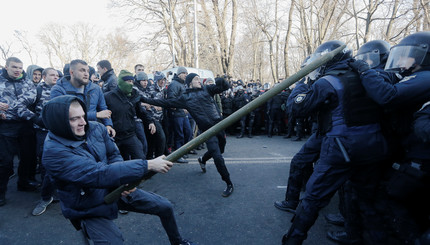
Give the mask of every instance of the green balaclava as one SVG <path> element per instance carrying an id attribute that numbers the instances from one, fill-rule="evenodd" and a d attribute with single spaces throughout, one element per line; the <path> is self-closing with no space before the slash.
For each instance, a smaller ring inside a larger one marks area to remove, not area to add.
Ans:
<path id="1" fill-rule="evenodd" d="M 130 72 L 126 70 L 121 70 L 118 77 L 118 86 L 120 90 L 128 96 L 132 96 L 131 95 L 133 88 L 133 84 L 130 84 L 125 81 L 132 80 L 134 80 L 133 74 Z"/>

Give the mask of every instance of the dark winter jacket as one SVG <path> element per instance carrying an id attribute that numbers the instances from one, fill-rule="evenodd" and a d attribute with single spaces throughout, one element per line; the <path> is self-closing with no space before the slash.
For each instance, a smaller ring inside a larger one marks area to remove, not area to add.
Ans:
<path id="1" fill-rule="evenodd" d="M 185 81 L 180 78 L 175 74 L 174 78 L 172 80 L 167 89 L 167 99 L 176 99 L 180 97 L 185 91 L 186 89 L 184 83 Z M 185 117 L 185 113 L 183 109 L 176 108 L 175 106 L 172 107 L 177 109 L 173 109 L 173 116 L 176 117 Z"/>
<path id="2" fill-rule="evenodd" d="M 102 75 L 101 79 L 104 83 L 103 84 L 103 89 L 102 87 L 103 93 L 105 93 L 114 90 L 117 86 L 117 78 L 115 74 L 113 69 L 111 69 Z"/>
<path id="3" fill-rule="evenodd" d="M 222 100 L 222 106 L 224 114 L 225 115 L 229 115 L 233 113 L 233 97 L 229 96 L 222 96 L 221 102 Z"/>
<path id="4" fill-rule="evenodd" d="M 234 109 L 235 111 L 238 110 L 244 106 L 248 103 L 249 103 L 250 99 L 248 95 L 242 90 L 243 91 L 238 91 L 235 96 L 233 100 L 234 102 Z"/>
<path id="5" fill-rule="evenodd" d="M 166 107 L 173 107 L 187 109 L 195 121 L 201 131 L 205 131 L 223 119 L 220 113 L 217 105 L 213 98 L 215 94 L 221 93 L 229 88 L 229 84 L 222 78 L 216 78 L 216 85 L 207 85 L 200 88 L 191 88 L 186 90 L 184 94 L 178 98 L 167 99 L 163 100 L 159 99 L 152 99 L 144 98 L 143 102 L 159 106 Z"/>
<path id="6" fill-rule="evenodd" d="M 137 90 L 133 89 L 131 97 L 127 97 L 118 87 L 115 89 L 105 94 L 105 98 L 107 106 L 112 112 L 112 119 L 116 133 L 115 139 L 120 140 L 126 139 L 136 134 L 136 129 L 135 118 L 137 117 L 141 118 L 145 125 L 153 122 L 151 118 L 147 114 L 140 106 L 140 97 Z"/>
<path id="7" fill-rule="evenodd" d="M 103 217 L 109 219 L 113 219 L 117 217 L 118 210 L 117 203 L 105 204 L 103 199 L 113 188 L 139 180 L 147 171 L 147 162 L 141 159 L 137 160 L 123 161 L 117 146 L 109 136 L 105 126 L 97 122 L 88 122 L 84 139 L 77 138 L 73 133 L 69 125 L 69 108 L 72 101 L 78 97 L 66 95 L 51 99 L 44 107 L 42 114 L 43 120 L 49 131 L 45 143 L 42 161 L 47 171 L 53 178 L 57 187 L 63 214 L 68 219 L 77 219 L 93 217 Z M 81 100 L 81 105 L 86 108 Z"/>
<path id="8" fill-rule="evenodd" d="M 281 110 L 281 105 L 285 103 L 287 101 L 288 97 L 289 96 L 285 93 L 281 92 L 280 93 L 276 95 L 271 99 L 268 101 L 270 110 Z"/>

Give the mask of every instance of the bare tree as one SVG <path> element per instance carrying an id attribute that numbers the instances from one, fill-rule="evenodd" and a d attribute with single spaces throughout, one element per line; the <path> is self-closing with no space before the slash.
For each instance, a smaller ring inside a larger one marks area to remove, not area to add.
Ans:
<path id="1" fill-rule="evenodd" d="M 278 22 L 278 2 L 277 0 L 271 5 L 267 2 L 263 2 L 259 1 L 258 3 L 254 0 L 248 2 L 249 8 L 248 15 L 252 16 L 253 20 L 256 24 L 255 26 L 263 33 L 267 41 L 269 50 L 269 58 L 271 74 L 272 80 L 274 84 L 278 79 L 277 66 L 276 59 L 277 54 L 275 51 L 275 46 L 277 46 L 277 38 L 279 31 Z M 265 8 L 261 8 L 258 4 L 266 5 Z M 273 13 L 272 15 L 269 13 Z"/>
<path id="2" fill-rule="evenodd" d="M 137 44 L 129 40 L 125 32 L 117 29 L 114 33 L 111 33 L 104 37 L 104 44 L 103 42 L 104 47 L 102 51 L 100 51 L 100 55 L 101 59 L 105 59 L 109 60 L 114 68 L 119 69 L 127 68 L 127 69 L 131 70 L 137 60 L 135 55 L 137 48 Z"/>
<path id="3" fill-rule="evenodd" d="M 99 34 L 95 27 L 87 23 L 79 23 L 70 27 L 70 32 L 73 39 L 74 48 L 73 50 L 76 56 L 86 61 L 91 64 L 97 62 L 96 58 L 101 52 L 103 46 L 101 41 L 104 39 L 99 38 Z"/>
<path id="4" fill-rule="evenodd" d="M 223 72 L 223 66 L 222 62 L 219 42 L 216 42 L 218 38 L 214 29 L 215 26 L 211 24 L 215 22 L 215 17 L 213 11 L 213 9 L 207 6 L 208 1 L 200 0 L 199 2 L 202 9 L 203 18 L 202 16 L 203 21 L 198 22 L 204 28 L 200 28 L 202 35 L 199 35 L 204 38 L 199 38 L 204 44 L 202 45 L 201 52 L 203 60 L 208 60 L 205 62 L 202 63 L 206 63 L 206 67 L 210 67 L 214 70 L 219 72 Z M 211 63 L 216 65 L 215 67 L 211 67 Z"/>
<path id="5" fill-rule="evenodd" d="M 388 38 L 392 36 L 392 30 L 394 22 L 396 18 L 397 12 L 398 14 L 399 4 L 399 0 L 394 0 L 394 2 L 392 6 L 391 15 L 388 22 L 385 33 L 385 35 L 384 39 L 386 40 L 390 40 L 390 38 Z M 359 24 L 355 25 L 358 26 L 358 25 Z"/>
<path id="6" fill-rule="evenodd" d="M 122 0 L 118 1 L 112 1 L 114 7 L 128 13 L 129 18 L 127 23 L 130 24 L 130 28 L 145 30 L 139 39 L 138 43 L 145 43 L 145 50 L 152 51 L 156 49 L 170 49 L 174 48 L 176 64 L 185 66 L 189 65 L 187 62 L 187 42 L 189 41 L 186 36 L 187 31 L 184 29 L 188 26 L 186 23 L 188 14 L 186 9 L 188 1 L 170 0 L 162 0 L 158 1 L 154 0 L 144 0 L 140 1 L 130 0 Z M 171 29 L 171 19 L 173 19 L 173 33 Z"/>
<path id="7" fill-rule="evenodd" d="M 420 4 L 422 8 L 423 14 L 423 30 L 430 30 L 430 1 L 428 0 L 420 0 Z"/>
<path id="8" fill-rule="evenodd" d="M 9 42 L 5 42 L 2 44 L 0 44 L 0 48 L 1 56 L 2 60 L 6 61 L 6 59 L 12 56 L 13 56 L 13 51 L 12 53 L 11 48 L 12 44 Z"/>
<path id="9" fill-rule="evenodd" d="M 229 1 L 225 0 L 223 5 L 221 6 L 218 0 L 212 0 L 214 14 L 216 22 L 217 30 L 219 41 L 219 45 L 222 67 L 222 72 L 226 74 L 231 74 L 234 65 L 234 61 L 233 57 L 234 53 L 236 36 L 237 20 L 237 5 L 236 0 L 231 0 L 231 6 L 228 5 Z M 227 13 L 230 6 L 231 16 L 230 22 L 231 24 L 230 39 L 227 38 L 227 25 L 226 27 Z"/>
<path id="10" fill-rule="evenodd" d="M 40 30 L 39 34 L 39 38 L 47 53 L 51 67 L 58 67 L 58 62 L 62 68 L 65 64 L 70 62 L 71 58 L 71 50 L 72 50 L 70 42 L 67 41 L 66 34 L 66 28 L 65 26 L 53 23 L 51 23 L 46 25 Z"/>
<path id="11" fill-rule="evenodd" d="M 15 38 L 18 40 L 22 47 L 26 52 L 30 59 L 31 63 L 32 64 L 36 64 L 37 60 L 36 54 L 37 56 L 37 54 L 33 49 L 35 45 L 29 41 L 28 34 L 26 31 L 15 30 L 14 33 Z"/>
<path id="12" fill-rule="evenodd" d="M 289 75 L 289 64 L 288 59 L 289 47 L 291 35 L 293 18 L 293 15 L 295 7 L 295 0 L 292 0 L 290 4 L 289 12 L 288 15 L 288 19 L 287 30 L 285 35 L 284 52 L 284 67 L 285 77 L 288 77 Z"/>

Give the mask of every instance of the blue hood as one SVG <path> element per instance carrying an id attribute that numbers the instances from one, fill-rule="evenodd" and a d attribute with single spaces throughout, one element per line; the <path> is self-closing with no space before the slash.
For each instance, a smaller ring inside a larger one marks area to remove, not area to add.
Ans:
<path id="1" fill-rule="evenodd" d="M 70 105 L 73 101 L 77 100 L 81 105 L 85 113 L 85 120 L 88 122 L 86 116 L 86 107 L 83 101 L 81 101 L 78 97 L 69 95 L 63 95 L 52 99 L 46 104 L 44 106 L 42 112 L 42 119 L 47 129 L 51 131 L 52 133 L 65 139 L 78 141 L 83 140 L 83 138 L 75 135 L 72 131 L 69 121 L 69 111 Z M 87 133 L 88 128 L 85 129 Z M 86 127 L 88 127 L 88 123 L 87 123 Z"/>

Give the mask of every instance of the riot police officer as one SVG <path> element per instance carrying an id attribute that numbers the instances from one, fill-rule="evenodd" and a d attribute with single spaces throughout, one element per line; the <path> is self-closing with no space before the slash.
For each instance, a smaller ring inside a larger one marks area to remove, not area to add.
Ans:
<path id="1" fill-rule="evenodd" d="M 326 220 L 330 223 L 336 224 L 344 223 L 346 230 L 344 231 L 330 231 L 327 233 L 329 238 L 340 243 L 354 243 L 349 239 L 351 233 L 361 231 L 359 220 L 357 217 L 359 214 L 357 209 L 356 202 L 353 200 L 355 197 L 354 189 L 350 185 L 348 181 L 339 192 L 339 206 L 340 214 L 329 214 L 325 216 Z M 385 81 L 393 84 L 399 81 L 394 72 L 385 72 L 384 69 L 390 51 L 390 47 L 389 43 L 383 40 L 373 40 L 362 45 L 358 50 L 355 59 L 365 61 L 371 68 L 376 70 L 382 77 L 383 75 Z M 382 114 L 382 119 L 381 123 L 382 131 L 388 143 L 390 152 L 393 152 L 394 147 L 389 147 L 394 145 L 393 135 L 390 123 L 393 116 L 393 112 L 389 110 L 385 110 Z M 381 163 L 381 167 L 384 167 L 390 164 Z M 388 163 L 392 160 L 387 159 L 386 163 Z"/>
<path id="2" fill-rule="evenodd" d="M 360 73 L 361 81 L 368 94 L 374 101 L 388 109 L 395 110 L 400 115 L 395 122 L 396 128 L 395 132 L 400 144 L 406 147 L 403 152 L 403 158 L 393 164 L 394 171 L 386 189 L 388 196 L 387 210 L 391 211 L 394 228 L 399 238 L 406 242 L 413 243 L 419 234 L 428 227 L 428 206 L 422 196 L 428 194 L 428 176 L 429 170 L 428 149 L 424 143 L 416 140 L 417 136 L 425 136 L 427 130 L 425 126 L 428 121 L 428 117 L 421 118 L 425 123 L 419 120 L 415 122 L 415 136 L 413 130 L 414 113 L 420 109 L 430 98 L 430 53 L 429 49 L 430 43 L 430 32 L 419 32 L 407 36 L 391 49 L 386 65 L 384 70 L 397 72 L 404 76 L 400 82 L 393 84 L 388 82 L 380 73 L 373 69 L 365 62 L 357 60 L 350 65 Z M 417 185 L 427 185 L 427 191 L 420 189 Z M 425 107 L 418 115 L 424 116 L 427 109 Z M 425 219 L 424 224 L 417 216 Z"/>
<path id="3" fill-rule="evenodd" d="M 291 109 L 298 115 L 307 116 L 316 111 L 318 115 L 318 132 L 322 137 L 320 158 L 306 186 L 306 195 L 297 209 L 293 222 L 289 230 L 282 240 L 283 244 L 301 244 L 306 239 L 308 230 L 311 228 L 318 216 L 319 210 L 327 205 L 334 194 L 347 179 L 351 181 L 360 200 L 361 209 L 365 214 L 364 226 L 368 229 L 377 230 L 378 226 L 377 218 L 371 204 L 376 185 L 379 179 L 378 167 L 377 163 L 386 157 L 386 143 L 383 137 L 378 119 L 379 111 L 378 105 L 366 96 L 365 91 L 361 85 L 358 74 L 349 69 L 348 60 L 353 56 L 350 48 L 345 48 L 332 59 L 332 60 L 315 70 L 312 75 L 318 74 L 319 78 L 310 88 L 305 84 L 298 84 L 291 95 L 295 99 Z M 312 60 L 343 45 L 342 41 L 329 41 L 320 45 L 315 51 L 311 58 Z"/>
<path id="4" fill-rule="evenodd" d="M 247 104 L 250 100 L 249 96 L 245 93 L 245 91 L 243 87 L 243 85 L 238 85 L 236 88 L 236 94 L 233 100 L 235 110 L 238 110 Z M 240 120 L 240 133 L 237 137 L 237 138 L 241 138 L 244 136 L 246 127 L 246 121 L 247 117 L 245 114 Z M 237 83 L 240 84 L 242 83 Z"/>

